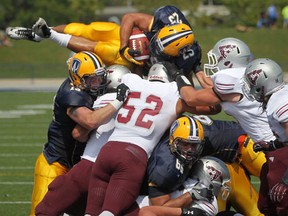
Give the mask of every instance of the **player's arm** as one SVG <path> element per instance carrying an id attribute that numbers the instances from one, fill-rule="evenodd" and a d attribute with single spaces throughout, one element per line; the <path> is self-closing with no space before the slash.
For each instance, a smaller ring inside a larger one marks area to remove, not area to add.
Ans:
<path id="1" fill-rule="evenodd" d="M 218 104 L 211 106 L 189 106 L 183 99 L 179 99 L 176 106 L 176 111 L 177 115 L 178 115 L 184 112 L 188 112 L 199 115 L 213 115 L 218 114 L 222 110 L 220 105 Z"/>
<path id="2" fill-rule="evenodd" d="M 203 70 L 200 70 L 196 72 L 195 75 L 195 76 L 197 79 L 202 88 L 212 88 L 213 86 L 213 82 L 211 78 L 206 76 Z"/>
<path id="3" fill-rule="evenodd" d="M 116 111 L 115 107 L 113 105 L 109 104 L 104 107 L 96 110 L 90 110 L 89 108 L 85 107 L 69 107 L 67 110 L 67 115 L 74 121 L 78 124 L 87 129 L 90 130 L 97 128 L 101 125 L 106 123 L 112 118 Z"/>
<path id="4" fill-rule="evenodd" d="M 124 15 L 121 21 L 120 34 L 120 49 L 124 48 L 124 47 L 128 46 L 128 44 L 129 36 L 131 35 L 133 27 L 137 27 L 140 29 L 145 32 L 147 32 L 150 30 L 149 27 L 153 20 L 153 16 L 148 14 L 140 13 L 129 13 Z"/>
<path id="5" fill-rule="evenodd" d="M 192 199 L 191 195 L 187 192 L 182 195 L 174 199 L 172 199 L 168 200 L 165 204 L 164 202 L 164 206 L 175 207 L 189 207 L 191 204 L 193 200 Z"/>
<path id="6" fill-rule="evenodd" d="M 84 142 L 83 143 L 87 141 L 89 137 L 89 135 L 91 131 L 92 130 L 87 129 L 83 127 L 78 124 L 77 124 L 72 131 L 72 135 L 74 139 L 80 142 Z"/>

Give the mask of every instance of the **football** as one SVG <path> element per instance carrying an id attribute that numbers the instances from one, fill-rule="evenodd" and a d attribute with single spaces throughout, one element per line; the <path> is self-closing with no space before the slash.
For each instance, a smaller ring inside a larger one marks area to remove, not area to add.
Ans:
<path id="1" fill-rule="evenodd" d="M 131 49 L 140 51 L 141 54 L 139 56 L 135 57 L 134 56 L 135 60 L 140 61 L 149 59 L 149 41 L 144 32 L 138 29 L 134 29 L 133 28 L 132 33 L 129 38 L 129 48 Z"/>

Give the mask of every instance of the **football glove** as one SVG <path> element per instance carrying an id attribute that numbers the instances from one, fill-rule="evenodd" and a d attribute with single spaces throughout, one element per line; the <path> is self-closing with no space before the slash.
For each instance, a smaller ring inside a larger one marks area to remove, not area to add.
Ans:
<path id="1" fill-rule="evenodd" d="M 263 151 L 272 151 L 277 149 L 283 147 L 283 143 L 278 141 L 277 138 L 276 140 L 267 142 L 265 141 L 263 141 L 255 142 L 253 146 L 253 150 L 256 152 Z"/>
<path id="2" fill-rule="evenodd" d="M 212 201 L 212 200 L 214 196 L 212 190 L 211 190 L 207 188 L 202 188 L 204 187 L 198 184 L 197 184 L 189 191 L 188 191 L 191 196 L 193 200 L 203 200 L 208 202 Z"/>
<path id="3" fill-rule="evenodd" d="M 175 81 L 177 77 L 183 75 L 183 74 L 182 70 L 178 69 L 176 65 L 173 63 L 167 61 L 163 61 L 162 63 L 165 68 L 166 68 L 168 77 L 170 82 Z"/>
<path id="4" fill-rule="evenodd" d="M 270 197 L 271 201 L 276 202 L 281 202 L 283 199 L 285 194 L 286 195 L 288 192 L 288 185 L 287 185 L 282 182 L 280 182 L 273 186 L 273 187 L 270 191 Z"/>
<path id="5" fill-rule="evenodd" d="M 117 86 L 117 94 L 116 99 L 119 101 L 124 103 L 126 100 L 130 91 L 129 87 L 127 86 L 123 83 L 121 83 L 121 84 Z"/>
<path id="6" fill-rule="evenodd" d="M 125 57 L 128 61 L 134 63 L 134 64 L 142 66 L 145 63 L 142 61 L 138 61 L 134 59 L 136 57 L 140 55 L 141 53 L 140 51 L 131 49 L 127 46 L 124 47 L 119 51 L 121 56 Z"/>

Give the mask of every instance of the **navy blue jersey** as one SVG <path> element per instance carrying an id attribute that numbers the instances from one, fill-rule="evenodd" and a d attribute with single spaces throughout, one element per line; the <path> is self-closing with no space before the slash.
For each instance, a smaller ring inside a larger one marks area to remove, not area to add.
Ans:
<path id="1" fill-rule="evenodd" d="M 173 6 L 168 5 L 160 8 L 155 11 L 154 16 L 153 22 L 150 31 L 146 35 L 150 41 L 150 45 L 151 65 L 157 62 L 166 61 L 173 61 L 180 70 L 181 68 L 187 77 L 192 71 L 196 72 L 202 70 L 201 66 L 200 68 L 202 55 L 201 48 L 198 42 L 194 42 L 193 46 L 183 49 L 178 57 L 168 57 L 164 55 L 159 54 L 153 46 L 157 32 L 166 25 L 170 25 L 178 23 L 184 23 L 192 28 L 192 27 L 181 11 L 177 8 Z"/>
<path id="2" fill-rule="evenodd" d="M 49 126 L 48 133 L 48 142 L 45 144 L 43 152 L 49 164 L 50 164 L 56 161 L 65 166 L 70 168 L 79 161 L 85 147 L 85 144 L 77 142 L 72 136 L 72 131 L 76 124 L 66 113 L 69 107 L 86 107 L 92 110 L 93 103 L 93 99 L 87 92 L 81 91 L 71 89 L 70 80 L 66 79 L 62 84 L 58 90 L 56 95 L 54 99 L 53 118 Z"/>
<path id="3" fill-rule="evenodd" d="M 188 166 L 183 166 L 170 151 L 169 146 L 169 134 L 168 132 L 163 135 L 163 137 L 154 150 L 150 158 L 149 158 L 147 171 L 149 188 L 148 189 L 150 198 L 156 197 L 170 193 L 181 187 L 183 183 L 189 175 L 191 168 Z M 238 137 L 243 134 L 246 134 L 237 122 L 231 121 L 212 120 L 209 116 L 193 116 L 196 118 L 202 123 L 204 131 L 205 141 L 205 146 L 201 156 L 212 155 L 221 159 L 226 162 L 230 162 L 233 161 L 238 153 Z"/>
<path id="4" fill-rule="evenodd" d="M 246 133 L 242 128 L 239 123 L 232 121 L 228 121 L 214 120 L 207 116 L 193 116 L 200 121 L 203 127 L 204 131 L 205 141 L 205 145 L 203 150 L 201 156 L 205 156 L 207 155 L 216 157 L 226 162 L 234 162 L 234 161 L 238 155 L 239 151 L 238 137 Z"/>
<path id="5" fill-rule="evenodd" d="M 168 194 L 180 188 L 188 176 L 190 171 L 190 165 L 185 165 L 178 160 L 171 152 L 169 148 L 169 131 L 167 131 L 155 148 L 153 152 L 148 161 L 147 173 L 148 177 L 148 193 L 150 198 L 157 197 L 163 195 Z"/>

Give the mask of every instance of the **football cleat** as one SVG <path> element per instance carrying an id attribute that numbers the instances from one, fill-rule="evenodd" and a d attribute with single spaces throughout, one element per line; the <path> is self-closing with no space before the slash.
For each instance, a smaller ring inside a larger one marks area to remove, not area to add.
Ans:
<path id="1" fill-rule="evenodd" d="M 43 38 L 49 38 L 51 34 L 51 30 L 44 19 L 40 17 L 39 18 L 33 26 L 32 29 L 33 32 L 39 36 Z"/>
<path id="2" fill-rule="evenodd" d="M 7 27 L 6 29 L 6 33 L 10 38 L 18 40 L 24 39 L 33 41 L 38 42 L 40 41 L 38 40 L 36 40 L 35 35 L 31 28 L 19 27 Z"/>

